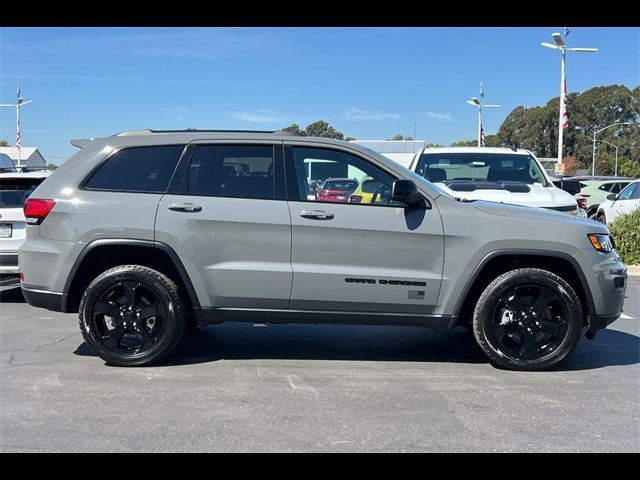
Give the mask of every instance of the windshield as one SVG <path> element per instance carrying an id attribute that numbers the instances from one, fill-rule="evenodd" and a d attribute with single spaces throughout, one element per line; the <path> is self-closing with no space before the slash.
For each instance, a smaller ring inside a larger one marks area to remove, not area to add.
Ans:
<path id="1" fill-rule="evenodd" d="M 480 152 L 468 153 L 442 153 L 424 153 L 420 156 L 416 170 L 417 174 L 434 183 L 439 182 L 446 184 L 457 181 L 475 183 L 484 182 L 515 182 L 527 184 L 539 183 L 544 186 L 548 185 L 544 175 L 534 158 L 527 154 L 496 154 Z"/>
<path id="2" fill-rule="evenodd" d="M 354 180 L 328 180 L 323 184 L 323 189 L 328 190 L 350 190 L 352 191 L 356 189 L 358 185 L 358 182 Z"/>
<path id="3" fill-rule="evenodd" d="M 27 198 L 44 179 L 45 178 L 0 178 L 0 208 L 22 208 Z"/>

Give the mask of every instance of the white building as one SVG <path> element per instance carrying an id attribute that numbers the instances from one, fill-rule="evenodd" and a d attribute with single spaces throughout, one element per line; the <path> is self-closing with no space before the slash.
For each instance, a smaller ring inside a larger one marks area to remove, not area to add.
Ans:
<path id="1" fill-rule="evenodd" d="M 24 147 L 20 149 L 20 164 L 18 165 L 18 147 L 0 147 L 0 153 L 3 153 L 9 156 L 16 166 L 20 166 L 35 170 L 38 169 L 45 169 L 47 164 L 43 156 L 36 147 Z"/>
<path id="2" fill-rule="evenodd" d="M 426 141 L 418 140 L 401 140 L 397 141 L 391 140 L 355 140 L 352 142 L 375 151 L 395 161 L 405 167 L 409 167 L 416 153 L 421 151 L 426 146 Z"/>

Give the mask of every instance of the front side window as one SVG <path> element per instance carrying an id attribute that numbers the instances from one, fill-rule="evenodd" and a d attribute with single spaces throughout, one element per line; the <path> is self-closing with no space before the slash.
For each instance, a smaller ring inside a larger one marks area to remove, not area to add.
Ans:
<path id="1" fill-rule="evenodd" d="M 190 162 L 188 174 L 188 194 L 206 196 L 241 198 L 274 199 L 274 169 L 273 146 L 253 145 L 208 145 L 197 148 Z"/>
<path id="2" fill-rule="evenodd" d="M 627 200 L 632 199 L 634 198 L 633 193 L 637 186 L 637 183 L 633 183 L 626 186 L 619 195 L 618 200 Z"/>
<path id="3" fill-rule="evenodd" d="M 516 182 L 526 184 L 540 184 L 544 187 L 548 185 L 543 173 L 535 159 L 529 155 L 517 154 L 496 154 L 479 152 L 469 153 L 423 153 L 418 161 L 416 173 L 434 183 L 440 182 L 447 185 L 453 182 L 467 182 L 479 184 L 488 183 Z"/>
<path id="4" fill-rule="evenodd" d="M 298 200 L 305 201 L 382 205 L 388 205 L 391 198 L 391 192 L 394 179 L 390 175 L 366 161 L 353 155 L 340 151 L 318 148 L 309 148 L 293 147 L 293 155 L 299 196 Z"/>
<path id="5" fill-rule="evenodd" d="M 170 145 L 168 146 L 136 147 L 119 150 L 109 157 L 93 174 L 85 184 L 85 188 L 92 190 L 151 193 L 165 193 L 177 163 L 184 149 L 184 145 Z"/>

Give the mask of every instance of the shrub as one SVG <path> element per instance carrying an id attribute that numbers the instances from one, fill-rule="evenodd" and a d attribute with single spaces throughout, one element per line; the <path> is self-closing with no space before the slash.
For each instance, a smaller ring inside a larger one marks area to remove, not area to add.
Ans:
<path id="1" fill-rule="evenodd" d="M 621 215 L 615 219 L 609 227 L 610 231 L 613 235 L 616 247 L 624 263 L 629 264 L 640 264 L 640 208 L 636 208 L 630 213 Z"/>

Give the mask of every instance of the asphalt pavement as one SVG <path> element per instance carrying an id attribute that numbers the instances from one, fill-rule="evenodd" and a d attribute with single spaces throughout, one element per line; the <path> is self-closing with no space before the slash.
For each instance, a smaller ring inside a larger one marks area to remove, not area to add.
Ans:
<path id="1" fill-rule="evenodd" d="M 187 334 L 175 353 L 160 366 L 145 368 L 108 367 L 83 342 L 74 314 L 61 314 L 31 307 L 22 298 L 19 288 L 5 278 L 0 280 L 0 452 L 153 451 L 397 451 L 640 452 L 640 277 L 630 277 L 624 316 L 590 342 L 584 338 L 563 366 L 549 372 L 509 372 L 492 367 L 467 331 L 437 332 L 415 327 L 223 324 Z"/>

